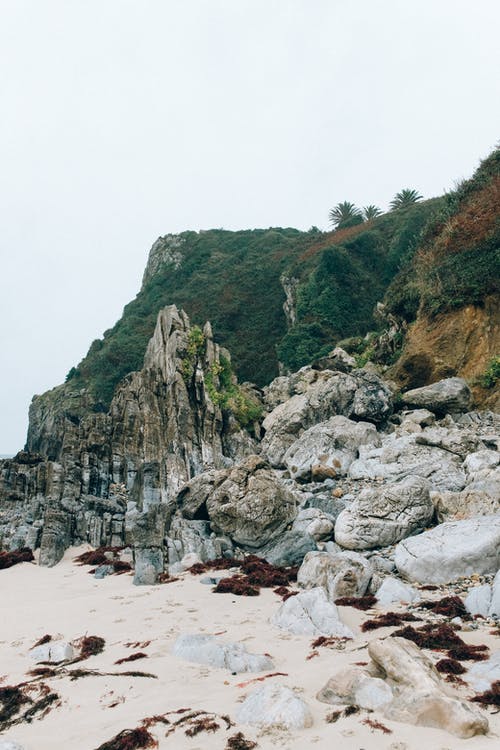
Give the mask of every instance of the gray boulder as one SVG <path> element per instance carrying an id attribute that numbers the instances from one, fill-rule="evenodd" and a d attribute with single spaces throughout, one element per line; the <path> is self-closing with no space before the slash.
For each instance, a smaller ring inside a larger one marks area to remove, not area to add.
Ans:
<path id="1" fill-rule="evenodd" d="M 243 463 L 231 469 L 222 483 L 213 489 L 205 502 L 212 529 L 217 533 L 227 535 L 238 545 L 253 548 L 262 547 L 282 533 L 297 515 L 296 497 L 281 481 L 277 473 L 268 466 L 264 460 L 256 456 L 251 456 Z"/>
<path id="2" fill-rule="evenodd" d="M 335 524 L 335 542 L 348 549 L 361 550 L 388 546 L 410 535 L 422 530 L 432 520 L 434 508 L 430 498 L 428 482 L 420 477 L 409 477 L 399 482 L 378 488 L 363 490 L 352 504 L 339 515 Z"/>
<path id="3" fill-rule="evenodd" d="M 375 448 L 381 444 L 380 438 L 374 425 L 366 422 L 355 422 L 341 415 L 337 415 L 306 430 L 290 447 L 284 455 L 283 461 L 293 479 L 303 481 L 321 481 L 328 478 L 334 478 L 345 475 L 350 465 L 358 456 L 360 445 L 371 445 Z"/>
<path id="4" fill-rule="evenodd" d="M 322 511 L 335 521 L 339 514 L 347 506 L 347 501 L 342 497 L 337 497 L 333 495 L 331 491 L 323 491 L 308 497 L 302 506 L 303 509 L 316 508 Z"/>
<path id="5" fill-rule="evenodd" d="M 437 446 L 417 443 L 418 434 L 407 434 L 399 428 L 394 433 L 383 437 L 382 447 L 376 448 L 360 446 L 359 457 L 351 464 L 348 474 L 350 478 L 357 480 L 371 480 L 380 478 L 390 481 L 395 481 L 410 476 L 419 476 L 429 480 L 430 489 L 438 491 L 461 491 L 466 483 L 466 477 L 460 456 Z"/>
<path id="6" fill-rule="evenodd" d="M 0 738 L 0 750 L 25 750 L 24 746 L 17 742 L 6 738 L 4 739 Z"/>
<path id="7" fill-rule="evenodd" d="M 133 581 L 134 585 L 153 585 L 157 583 L 158 577 L 164 570 L 164 556 L 163 549 L 159 548 L 136 548 L 134 551 L 134 576 Z"/>
<path id="8" fill-rule="evenodd" d="M 71 514 L 62 508 L 56 507 L 50 507 L 45 510 L 43 531 L 41 537 L 39 563 L 41 566 L 52 567 L 58 563 L 62 558 L 66 549 L 71 545 Z"/>
<path id="9" fill-rule="evenodd" d="M 292 531 L 310 535 L 317 541 L 325 541 L 332 538 L 335 524 L 335 519 L 318 508 L 309 508 L 300 510 L 292 526 Z"/>
<path id="10" fill-rule="evenodd" d="M 300 565 L 307 553 L 317 550 L 317 545 L 315 540 L 310 534 L 299 531 L 291 530 L 283 533 L 276 539 L 272 541 L 265 547 L 259 549 L 258 554 L 273 565 L 286 567 Z"/>
<path id="11" fill-rule="evenodd" d="M 275 665 L 268 656 L 249 653 L 244 645 L 237 643 L 225 643 L 218 640 L 215 636 L 200 634 L 183 634 L 177 638 L 172 649 L 173 655 L 188 661 L 206 665 L 217 668 L 223 668 L 235 673 L 248 672 L 256 672 L 273 669 Z"/>
<path id="12" fill-rule="evenodd" d="M 275 727 L 298 730 L 312 726 L 313 718 L 310 710 L 306 703 L 288 687 L 277 685 L 268 684 L 256 688 L 245 700 L 237 712 L 237 719 L 240 723 L 264 727 Z"/>
<path id="13" fill-rule="evenodd" d="M 465 380 L 458 377 L 452 377 L 437 382 L 430 385 L 407 391 L 402 396 L 402 402 L 411 407 L 424 408 L 438 414 L 443 414 L 457 412 L 466 412 L 470 408 L 472 401 L 472 394 Z"/>
<path id="14" fill-rule="evenodd" d="M 495 573 L 500 567 L 500 514 L 444 523 L 417 536 L 406 539 L 399 543 L 395 552 L 395 563 L 399 573 L 411 580 L 429 584 L 436 584 L 450 582 L 474 573 L 485 574 Z"/>
<path id="15" fill-rule="evenodd" d="M 288 598 L 282 605 L 276 614 L 271 618 L 270 622 L 279 628 L 296 635 L 327 636 L 334 636 L 342 638 L 354 638 L 352 631 L 340 621 L 337 608 L 333 603 L 329 601 L 323 588 L 317 587 Z"/>
<path id="16" fill-rule="evenodd" d="M 359 370 L 348 374 L 329 371 L 316 372 L 304 386 L 303 392 L 297 393 L 276 407 L 265 419 L 263 423 L 265 434 L 262 444 L 262 451 L 274 467 L 281 467 L 286 452 L 305 430 L 336 415 L 343 415 L 349 418 L 377 423 L 385 421 L 392 412 L 392 396 L 388 387 L 378 376 Z"/>
<path id="17" fill-rule="evenodd" d="M 332 555 L 327 552 L 311 552 L 306 555 L 297 575 L 297 582 L 299 587 L 307 589 L 322 587 L 330 601 L 346 596 L 362 596 L 366 591 L 373 573 L 373 569 L 370 563 L 361 555 L 355 552 L 342 552 Z"/>
<path id="18" fill-rule="evenodd" d="M 234 553 L 233 545 L 229 537 L 215 535 L 212 531 L 208 520 L 188 520 L 177 513 L 172 520 L 165 542 L 167 546 L 169 564 L 176 564 L 188 554 L 196 554 L 200 561 L 204 562 L 227 555 L 232 557 Z"/>

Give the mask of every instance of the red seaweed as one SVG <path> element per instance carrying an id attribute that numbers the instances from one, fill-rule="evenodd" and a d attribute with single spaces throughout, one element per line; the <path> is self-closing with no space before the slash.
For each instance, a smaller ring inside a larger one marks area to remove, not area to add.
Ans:
<path id="1" fill-rule="evenodd" d="M 387 612 L 376 617 L 376 618 L 365 621 L 361 626 L 362 632 L 365 632 L 377 629 L 383 627 L 391 627 L 400 625 L 404 622 L 413 621 L 418 621 L 419 618 L 410 613 L 404 613 Z"/>
<path id="2" fill-rule="evenodd" d="M 218 584 L 214 587 L 213 591 L 216 593 L 231 593 L 240 596 L 256 596 L 260 593 L 259 588 L 250 584 L 245 576 L 237 575 L 221 579 Z"/>
<path id="3" fill-rule="evenodd" d="M 373 607 L 376 603 L 377 599 L 374 595 L 368 594 L 368 595 L 357 597 L 341 597 L 335 600 L 336 605 L 353 607 L 360 610 L 364 611 Z"/>
<path id="4" fill-rule="evenodd" d="M 470 619 L 470 617 L 461 598 L 457 596 L 448 596 L 436 601 L 431 601 L 431 600 L 420 602 L 417 607 L 429 610 L 436 614 L 440 614 L 451 618 L 456 617 L 460 617 L 464 619 Z"/>
<path id="5" fill-rule="evenodd" d="M 257 743 L 253 741 L 246 739 L 242 733 L 243 732 L 239 732 L 234 735 L 228 739 L 225 750 L 252 750 L 257 747 Z"/>
<path id="6" fill-rule="evenodd" d="M 154 748 L 158 747 L 158 743 L 145 727 L 139 727 L 135 729 L 126 729 L 116 735 L 110 740 L 100 745 L 96 750 L 137 750 L 141 749 Z"/>
<path id="7" fill-rule="evenodd" d="M 122 663 L 135 661 L 141 659 L 148 658 L 148 655 L 142 652 L 137 652 L 125 657 L 124 657 L 115 661 L 115 664 L 118 665 L 122 664 Z"/>
<path id="8" fill-rule="evenodd" d="M 30 562 L 34 560 L 34 556 L 32 550 L 27 547 L 11 551 L 4 551 L 0 552 L 0 569 L 6 569 L 23 562 Z"/>
<path id="9" fill-rule="evenodd" d="M 361 722 L 368 726 L 373 730 L 377 730 L 381 731 L 385 734 L 392 734 L 392 730 L 391 730 L 380 722 L 366 718 Z"/>
<path id="10" fill-rule="evenodd" d="M 438 671 L 442 673 L 457 675 L 465 673 L 466 670 L 460 662 L 454 659 L 447 658 L 443 658 L 436 663 L 435 666 Z"/>
<path id="11" fill-rule="evenodd" d="M 48 634 L 47 634 L 43 636 L 31 647 L 33 649 L 39 646 L 44 645 L 52 640 L 52 636 Z"/>
<path id="12" fill-rule="evenodd" d="M 80 649 L 80 656 L 78 661 L 85 660 L 91 656 L 99 654 L 104 650 L 106 640 L 98 636 L 84 636 L 79 640 L 78 645 Z"/>
<path id="13" fill-rule="evenodd" d="M 471 701 L 480 703 L 484 705 L 500 706 L 500 681 L 496 681 L 492 683 L 492 684 L 490 689 L 482 693 L 477 695 L 471 699 Z"/>

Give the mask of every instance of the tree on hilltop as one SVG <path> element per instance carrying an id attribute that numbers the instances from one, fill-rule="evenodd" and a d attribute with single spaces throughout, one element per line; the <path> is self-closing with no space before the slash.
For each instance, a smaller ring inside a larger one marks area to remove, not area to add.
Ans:
<path id="1" fill-rule="evenodd" d="M 382 213 L 380 208 L 372 204 L 362 208 L 362 213 L 365 220 L 369 221 L 381 215 Z"/>
<path id="2" fill-rule="evenodd" d="M 361 211 L 352 203 L 348 201 L 337 203 L 329 212 L 329 219 L 331 224 L 337 229 L 347 226 L 351 226 L 363 222 L 363 217 Z"/>
<path id="3" fill-rule="evenodd" d="M 390 203 L 390 209 L 395 210 L 407 207 L 414 204 L 423 198 L 416 190 L 412 189 L 404 189 L 398 192 L 394 198 Z"/>

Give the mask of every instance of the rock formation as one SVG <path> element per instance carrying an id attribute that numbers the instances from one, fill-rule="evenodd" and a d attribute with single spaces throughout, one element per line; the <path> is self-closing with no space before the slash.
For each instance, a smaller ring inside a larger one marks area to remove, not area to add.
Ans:
<path id="1" fill-rule="evenodd" d="M 41 563 L 51 565 L 58 561 L 69 544 L 87 541 L 94 546 L 123 544 L 126 540 L 127 518 L 137 520 L 137 515 L 161 503 L 172 512 L 178 491 L 189 479 L 209 468 L 221 468 L 233 463 L 235 456 L 252 452 L 252 441 L 231 416 L 223 414 L 215 399 L 221 355 L 229 360 L 229 354 L 214 343 L 211 327 L 207 323 L 202 331 L 190 327 L 188 317 L 171 305 L 160 312 L 154 334 L 148 345 L 142 370 L 130 374 L 121 382 L 106 414 L 92 409 L 79 416 L 59 406 L 57 389 L 42 397 L 35 397 L 31 406 L 27 449 L 13 459 L 1 462 L 0 481 L 1 516 L 0 531 L 3 546 L 41 546 Z M 164 526 L 158 530 L 159 539 L 152 547 L 162 544 Z M 83 403 L 87 394 L 74 394 L 74 400 Z M 144 549 L 143 540 L 137 546 Z"/>

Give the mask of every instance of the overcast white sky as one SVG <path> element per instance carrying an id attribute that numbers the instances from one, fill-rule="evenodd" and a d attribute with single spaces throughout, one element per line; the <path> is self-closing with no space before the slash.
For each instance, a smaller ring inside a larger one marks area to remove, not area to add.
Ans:
<path id="1" fill-rule="evenodd" d="M 187 229 L 286 226 L 327 228 L 328 209 L 340 200 L 384 206 L 399 189 L 410 186 L 430 198 L 470 173 L 500 138 L 500 45 L 500 3 L 496 0 L 227 0 L 0 0 L 0 453 L 14 453 L 24 444 L 30 397 L 63 381 L 67 371 L 83 357 L 91 341 L 113 324 L 137 292 L 149 248 L 158 235 Z"/>

